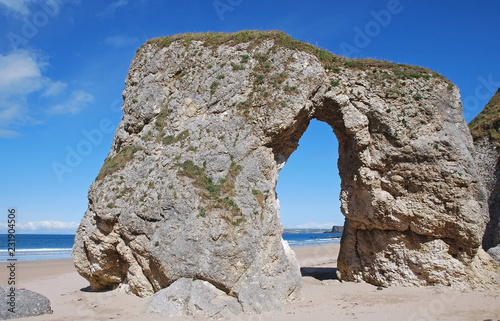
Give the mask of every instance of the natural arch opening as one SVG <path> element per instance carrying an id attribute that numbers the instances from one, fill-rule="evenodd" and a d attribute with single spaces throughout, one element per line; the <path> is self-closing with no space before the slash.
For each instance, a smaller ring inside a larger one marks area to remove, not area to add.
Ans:
<path id="1" fill-rule="evenodd" d="M 280 218 L 285 229 L 297 228 L 310 229 L 323 229 L 330 228 L 334 225 L 343 225 L 344 218 L 340 211 L 340 179 L 337 167 L 338 155 L 338 142 L 330 126 L 323 122 L 313 119 L 300 139 L 298 148 L 290 157 L 285 165 L 280 171 L 276 190 L 280 204 Z"/>
<path id="2" fill-rule="evenodd" d="M 267 146 L 272 148 L 278 172 L 283 169 L 290 156 L 299 148 L 299 141 L 303 136 L 311 122 L 321 124 L 337 144 L 331 151 L 338 151 L 334 157 L 338 162 L 332 161 L 331 166 L 337 166 L 339 179 L 337 181 L 337 188 L 339 181 L 341 186 L 333 196 L 340 199 L 338 203 L 342 214 L 350 213 L 350 206 L 359 191 L 364 192 L 363 188 L 358 188 L 358 182 L 353 178 L 358 171 L 362 162 L 359 158 L 359 152 L 366 148 L 369 142 L 368 119 L 347 101 L 326 95 L 323 99 L 314 101 L 314 106 L 310 109 L 304 109 L 297 114 L 287 128 L 283 128 L 278 135 L 273 136 Z M 322 256 L 329 256 L 337 264 L 342 264 L 342 260 L 347 261 L 342 256 L 342 251 L 338 248 L 330 253 L 321 253 Z M 356 238 L 349 237 L 347 243 L 347 251 L 352 252 L 356 246 Z M 345 244 L 344 238 L 347 233 L 344 228 L 341 244 Z M 363 212 L 354 214 L 362 217 L 367 214 Z M 337 277 L 337 267 L 335 267 L 333 279 Z M 349 226 L 348 219 L 342 219 L 345 225 Z M 307 265 L 302 262 L 298 262 L 301 267 Z M 320 254 L 315 252 L 314 256 L 318 258 Z M 318 272 L 325 275 L 324 271 Z M 277 176 L 275 182 L 277 185 Z"/>
<path id="3" fill-rule="evenodd" d="M 340 201 L 340 179 L 337 165 L 338 159 L 338 140 L 329 125 L 313 118 L 299 141 L 299 146 L 288 159 L 286 165 L 280 170 L 276 191 L 280 206 L 280 219 L 284 229 L 283 238 L 296 253 L 302 276 L 309 276 L 322 280 L 336 278 L 337 264 L 337 258 L 340 245 L 340 238 L 341 232 L 328 233 L 324 230 L 331 231 L 333 226 L 339 227 L 344 225 L 344 217 L 341 212 Z M 312 249 L 308 246 L 317 246 Z M 325 244 L 329 246 L 318 247 Z"/>

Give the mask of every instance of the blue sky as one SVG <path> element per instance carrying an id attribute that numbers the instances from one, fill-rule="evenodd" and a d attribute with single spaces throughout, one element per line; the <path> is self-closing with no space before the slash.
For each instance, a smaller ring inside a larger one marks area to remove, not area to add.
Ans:
<path id="1" fill-rule="evenodd" d="M 17 207 L 21 231 L 36 233 L 69 233 L 75 230 L 87 206 L 87 192 L 109 151 L 115 129 L 121 118 L 121 94 L 128 68 L 137 48 L 148 39 L 180 33 L 215 31 L 232 32 L 246 29 L 281 30 L 298 39 L 338 54 L 359 58 L 374 58 L 427 67 L 444 75 L 460 88 L 464 105 L 464 116 L 468 122 L 478 113 L 500 85 L 500 36 L 500 1 L 403 0 L 375 1 L 339 1 L 199 0 L 172 1 L 150 0 L 85 1 L 75 0 L 0 0 L 0 142 L 1 146 L 0 171 L 1 184 L 0 205 L 6 219 L 8 207 Z M 285 227 L 308 226 L 326 226 L 343 223 L 338 200 L 340 185 L 337 167 L 337 141 L 330 128 L 323 123 L 313 122 L 300 141 L 300 145 L 280 174 L 277 190 L 281 206 L 281 219 Z"/>

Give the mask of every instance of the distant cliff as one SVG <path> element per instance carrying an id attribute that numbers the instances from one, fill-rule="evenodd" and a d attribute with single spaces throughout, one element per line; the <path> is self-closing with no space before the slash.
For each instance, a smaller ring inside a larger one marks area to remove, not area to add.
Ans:
<path id="1" fill-rule="evenodd" d="M 475 142 L 481 142 L 485 137 L 489 141 L 496 146 L 500 146 L 500 87 L 495 94 L 490 100 L 483 110 L 469 123 L 470 130 Z"/>
<path id="2" fill-rule="evenodd" d="M 343 228 L 343 226 L 336 226 L 334 225 L 330 231 L 324 232 L 325 233 L 343 233 L 344 226 Z"/>

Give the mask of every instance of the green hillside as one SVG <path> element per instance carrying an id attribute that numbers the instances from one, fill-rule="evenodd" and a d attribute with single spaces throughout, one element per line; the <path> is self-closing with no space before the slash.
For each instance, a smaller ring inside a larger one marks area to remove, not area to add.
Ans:
<path id="1" fill-rule="evenodd" d="M 500 145 L 500 87 L 496 93 L 491 99 L 482 111 L 469 123 L 469 127 L 471 131 L 473 137 L 475 141 L 483 137 L 490 137 L 492 141 L 496 142 L 497 145 Z"/>

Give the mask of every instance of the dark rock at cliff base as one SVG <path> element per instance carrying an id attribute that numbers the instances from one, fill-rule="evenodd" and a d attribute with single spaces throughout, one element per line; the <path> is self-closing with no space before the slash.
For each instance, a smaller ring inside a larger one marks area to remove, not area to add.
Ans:
<path id="1" fill-rule="evenodd" d="M 25 289 L 16 289 L 12 292 L 10 286 L 0 285 L 0 319 L 6 320 L 7 319 L 13 319 L 37 316 L 45 314 L 52 314 L 52 311 L 49 299 L 42 295 Z M 9 302 L 15 302 L 14 312 L 8 311 L 14 307 Z M 13 292 L 14 293 L 15 301 L 10 299 Z"/>
<path id="2" fill-rule="evenodd" d="M 490 248 L 487 252 L 499 265 L 500 263 L 500 245 L 495 247 Z"/>

